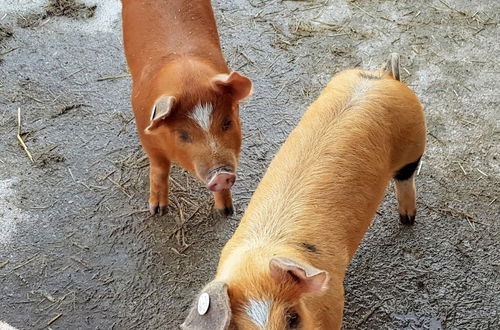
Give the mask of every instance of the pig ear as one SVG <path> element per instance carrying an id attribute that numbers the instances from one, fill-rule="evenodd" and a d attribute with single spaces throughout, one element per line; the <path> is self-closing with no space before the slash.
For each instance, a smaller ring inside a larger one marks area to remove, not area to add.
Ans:
<path id="1" fill-rule="evenodd" d="M 215 76 L 212 80 L 212 86 L 217 90 L 222 90 L 225 88 L 229 88 L 237 101 L 243 100 L 248 97 L 252 94 L 252 81 L 247 77 L 237 72 L 232 72 L 229 74 L 220 74 Z"/>
<path id="2" fill-rule="evenodd" d="M 271 259 L 269 265 L 271 278 L 280 283 L 287 280 L 295 282 L 298 286 L 301 293 L 311 293 L 326 290 L 329 279 L 329 276 L 327 272 L 316 268 L 310 265 L 299 263 L 291 259 L 280 257 L 275 257 Z"/>
<path id="3" fill-rule="evenodd" d="M 400 79 L 400 55 L 397 53 L 391 53 L 388 58 L 386 62 L 382 67 L 382 71 L 386 74 L 390 74 L 394 79 L 399 81 Z"/>
<path id="4" fill-rule="evenodd" d="M 206 329 L 217 330 L 228 330 L 231 319 L 231 314 L 230 303 L 227 284 L 222 282 L 214 281 L 208 284 L 201 292 L 195 301 L 193 306 L 184 322 L 181 326 L 181 329 L 186 330 L 202 330 Z"/>
<path id="5" fill-rule="evenodd" d="M 150 120 L 150 125 L 146 129 L 146 133 L 150 132 L 159 126 L 164 119 L 168 117 L 171 113 L 175 103 L 176 99 L 172 96 L 168 96 L 164 95 L 156 102 L 151 111 Z"/>

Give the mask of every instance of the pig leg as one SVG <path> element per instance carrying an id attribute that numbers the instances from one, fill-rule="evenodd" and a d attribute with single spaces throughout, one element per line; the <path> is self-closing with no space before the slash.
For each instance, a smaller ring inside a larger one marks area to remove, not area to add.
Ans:
<path id="1" fill-rule="evenodd" d="M 150 211 L 153 215 L 158 213 L 160 216 L 166 213 L 168 206 L 169 198 L 168 194 L 169 190 L 168 182 L 169 184 L 170 161 L 165 160 L 161 161 L 155 160 L 150 159 L 150 188 L 149 207 Z"/>
<path id="2" fill-rule="evenodd" d="M 414 175 L 408 179 L 403 181 L 395 180 L 395 189 L 398 202 L 398 207 L 401 224 L 413 225 L 415 220 L 416 212 L 416 192 L 414 180 Z"/>
<path id="3" fill-rule="evenodd" d="M 231 194 L 230 190 L 220 190 L 222 191 L 212 193 L 214 197 L 215 203 L 215 208 L 221 213 L 226 216 L 230 216 L 234 213 L 234 209 L 233 207 Z"/>
<path id="4" fill-rule="evenodd" d="M 415 177 L 414 173 L 419 164 L 420 158 L 416 161 L 408 164 L 399 170 L 394 177 L 395 181 L 395 190 L 398 203 L 399 214 L 401 223 L 407 225 L 413 225 L 415 221 L 416 211 L 416 198 Z"/>

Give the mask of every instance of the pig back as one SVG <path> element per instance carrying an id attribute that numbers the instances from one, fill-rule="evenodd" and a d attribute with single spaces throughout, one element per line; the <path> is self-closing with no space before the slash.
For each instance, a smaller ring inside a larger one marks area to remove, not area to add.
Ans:
<path id="1" fill-rule="evenodd" d="M 155 1 L 137 0 L 122 0 L 122 16 L 124 47 L 127 60 L 133 79 L 137 79 L 146 66 L 154 64 L 160 64 L 168 60 L 173 56 L 194 56 L 209 59 L 222 72 L 227 71 L 225 62 L 222 55 L 216 24 L 211 5 L 209 0 L 186 1 L 176 0 L 159 0 Z"/>
<path id="2" fill-rule="evenodd" d="M 345 85 L 335 77 L 318 99 L 310 106 L 297 126 L 288 137 L 273 160 L 256 190 L 233 238 L 237 241 L 286 242 L 290 245 L 304 241 L 327 253 L 337 253 L 335 241 L 347 247 L 349 258 L 353 255 L 369 225 L 384 194 L 392 173 L 393 133 L 397 129 L 392 120 L 393 115 L 385 98 L 371 92 L 378 82 L 373 82 L 366 85 L 349 82 Z"/>

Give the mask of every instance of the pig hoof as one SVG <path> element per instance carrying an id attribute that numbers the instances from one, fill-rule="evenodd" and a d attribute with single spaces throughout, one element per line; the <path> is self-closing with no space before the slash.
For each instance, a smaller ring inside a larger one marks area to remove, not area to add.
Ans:
<path id="1" fill-rule="evenodd" d="M 404 225 L 413 225 L 415 222 L 415 216 L 407 215 L 400 214 L 400 223 Z"/>
<path id="2" fill-rule="evenodd" d="M 167 214 L 168 210 L 168 206 L 159 206 L 159 215 L 162 216 L 165 214 Z"/>
<path id="3" fill-rule="evenodd" d="M 224 208 L 224 215 L 226 216 L 230 216 L 234 214 L 234 208 L 231 204 L 231 206 L 227 207 Z"/>
<path id="4" fill-rule="evenodd" d="M 234 207 L 231 205 L 218 210 L 223 216 L 228 217 L 234 214 Z"/>
<path id="5" fill-rule="evenodd" d="M 162 206 L 154 205 L 150 205 L 149 208 L 151 215 L 156 215 L 157 213 L 160 217 L 161 216 L 167 213 L 168 210 L 168 206 Z"/>
<path id="6" fill-rule="evenodd" d="M 158 205 L 151 205 L 150 203 L 149 208 L 149 210 L 151 215 L 155 215 L 157 213 L 158 209 Z"/>

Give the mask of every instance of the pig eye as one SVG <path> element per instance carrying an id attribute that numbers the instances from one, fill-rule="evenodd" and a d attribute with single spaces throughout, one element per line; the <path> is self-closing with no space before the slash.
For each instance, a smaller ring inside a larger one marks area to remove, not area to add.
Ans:
<path id="1" fill-rule="evenodd" d="M 178 131 L 177 129 L 177 134 L 180 140 L 185 143 L 189 143 L 192 142 L 192 138 L 187 131 L 180 129 Z"/>
<path id="2" fill-rule="evenodd" d="M 232 126 L 233 123 L 231 119 L 228 119 L 224 120 L 224 121 L 222 125 L 222 130 L 225 131 L 229 130 Z"/>
<path id="3" fill-rule="evenodd" d="M 286 317 L 288 328 L 289 329 L 298 329 L 300 325 L 300 317 L 297 312 L 296 312 L 293 310 L 288 310 Z"/>

